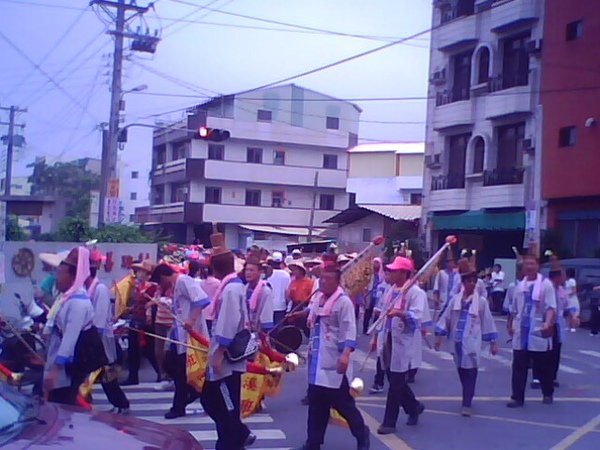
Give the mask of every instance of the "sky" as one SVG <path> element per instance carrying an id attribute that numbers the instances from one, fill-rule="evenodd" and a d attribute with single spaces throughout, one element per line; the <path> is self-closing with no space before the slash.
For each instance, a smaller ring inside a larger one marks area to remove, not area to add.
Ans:
<path id="1" fill-rule="evenodd" d="M 154 0 L 154 7 L 142 18 L 129 21 L 130 30 L 158 30 L 161 40 L 154 55 L 128 51 L 124 67 L 123 86 L 125 91 L 146 84 L 146 91 L 126 94 L 125 123 L 152 123 L 156 120 L 174 120 L 183 117 L 182 110 L 215 95 L 247 90 L 345 58 L 429 29 L 431 21 L 431 0 Z M 112 27 L 110 18 L 97 7 L 88 7 L 88 0 L 0 0 L 0 106 L 15 105 L 28 110 L 18 115 L 18 122 L 27 124 L 22 131 L 28 144 L 18 151 L 13 176 L 27 174 L 26 164 L 44 155 L 50 163 L 84 157 L 99 157 L 101 153 L 99 124 L 108 120 L 113 39 L 105 32 Z M 417 142 L 424 140 L 429 50 L 429 34 L 314 74 L 292 80 L 296 84 L 343 99 L 417 97 L 422 99 L 395 101 L 353 101 L 363 109 L 359 137 L 368 141 Z M 129 166 L 149 170 L 152 145 L 151 129 L 132 128 L 120 158 Z M 293 24 L 304 28 L 277 25 L 264 20 Z M 151 0 L 136 0 L 139 6 L 147 5 Z M 263 19 L 259 21 L 230 14 L 238 14 Z M 7 114 L 0 110 L 0 121 L 7 121 Z M 6 134 L 6 127 L 0 126 L 0 135 Z M 317 32 L 306 28 L 325 30 Z"/>

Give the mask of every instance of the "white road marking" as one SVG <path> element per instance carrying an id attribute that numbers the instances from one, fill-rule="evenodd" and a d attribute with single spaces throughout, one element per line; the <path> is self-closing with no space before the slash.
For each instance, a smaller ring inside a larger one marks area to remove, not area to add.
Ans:
<path id="1" fill-rule="evenodd" d="M 591 350 L 579 350 L 579 353 L 583 354 L 583 355 L 595 357 L 600 358 L 600 352 Z"/>
<path id="2" fill-rule="evenodd" d="M 213 420 L 210 417 L 202 415 L 190 415 L 174 419 L 166 419 L 162 416 L 150 416 L 140 417 L 138 418 L 161 424 L 174 425 L 210 425 L 214 424 Z M 270 415 L 264 414 L 255 414 L 247 418 L 243 419 L 244 423 L 254 424 L 261 423 L 273 423 L 274 419 Z"/>
<path id="3" fill-rule="evenodd" d="M 251 432 L 256 435 L 257 439 L 264 440 L 271 440 L 286 439 L 286 435 L 282 430 L 276 429 L 255 429 Z M 201 441 L 213 441 L 217 440 L 217 430 L 203 430 L 201 431 L 190 431 L 190 433 L 196 440 Z"/>
<path id="4" fill-rule="evenodd" d="M 560 363 L 559 370 L 567 373 L 580 375 L 584 373 L 584 372 L 578 369 L 572 368 L 572 367 L 561 364 Z"/>

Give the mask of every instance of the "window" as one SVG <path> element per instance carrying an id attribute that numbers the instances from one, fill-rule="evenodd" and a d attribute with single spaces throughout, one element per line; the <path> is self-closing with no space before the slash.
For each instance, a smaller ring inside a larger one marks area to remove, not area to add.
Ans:
<path id="1" fill-rule="evenodd" d="M 453 83 L 451 92 L 452 96 L 451 101 L 469 100 L 470 96 L 471 70 L 472 51 L 468 51 L 457 55 L 453 57 L 454 73 Z"/>
<path id="2" fill-rule="evenodd" d="M 248 147 L 247 150 L 247 162 L 250 163 L 258 163 L 258 164 L 262 163 L 262 158 L 263 150 L 262 148 Z"/>
<path id="3" fill-rule="evenodd" d="M 530 33 L 526 34 L 504 40 L 503 47 L 503 57 L 502 86 L 504 90 L 515 86 L 524 86 L 528 84 L 529 68 L 529 54 L 527 50 L 527 43 L 530 38 Z"/>
<path id="4" fill-rule="evenodd" d="M 220 144 L 209 144 L 208 147 L 208 159 L 211 160 L 224 160 L 224 145 Z"/>
<path id="5" fill-rule="evenodd" d="M 372 238 L 372 229 L 368 228 L 364 228 L 362 231 L 362 241 L 365 242 L 371 242 Z"/>
<path id="6" fill-rule="evenodd" d="M 334 210 L 335 197 L 331 194 L 321 194 L 320 196 L 319 209 L 322 210 Z"/>
<path id="7" fill-rule="evenodd" d="M 339 128 L 339 118 L 335 117 L 327 116 L 326 119 L 326 127 L 327 129 L 338 130 Z"/>
<path id="8" fill-rule="evenodd" d="M 163 144 L 156 147 L 155 147 L 154 151 L 154 155 L 155 165 L 165 164 L 166 160 L 166 145 Z"/>
<path id="9" fill-rule="evenodd" d="M 137 200 L 137 193 L 135 192 L 131 192 L 130 195 L 130 200 Z"/>
<path id="10" fill-rule="evenodd" d="M 207 186 L 205 189 L 205 203 L 210 204 L 220 204 L 221 202 L 221 188 L 217 187 L 211 187 Z"/>
<path id="11" fill-rule="evenodd" d="M 129 217 L 129 222 L 135 222 L 135 214 L 130 214 Z"/>
<path id="12" fill-rule="evenodd" d="M 187 199 L 188 187 L 186 183 L 171 183 L 171 202 L 174 203 L 185 202 Z"/>
<path id="13" fill-rule="evenodd" d="M 189 142 L 187 141 L 183 141 L 179 142 L 173 143 L 172 154 L 172 160 L 176 160 L 183 159 L 187 157 L 187 151 L 189 146 Z"/>
<path id="14" fill-rule="evenodd" d="M 349 196 L 349 208 L 355 207 L 357 206 L 356 199 L 356 193 L 350 193 Z"/>
<path id="15" fill-rule="evenodd" d="M 272 111 L 259 109 L 257 112 L 257 121 L 262 122 L 271 122 L 272 120 Z"/>
<path id="16" fill-rule="evenodd" d="M 274 151 L 273 164 L 276 165 L 285 165 L 285 152 L 281 150 L 276 150 Z"/>
<path id="17" fill-rule="evenodd" d="M 333 155 L 325 154 L 323 157 L 323 168 L 330 169 L 337 169 L 337 163 L 338 163 L 337 159 L 338 159 L 337 155 Z"/>
<path id="18" fill-rule="evenodd" d="M 164 204 L 164 185 L 158 185 L 153 188 L 153 204 L 159 205 Z"/>
<path id="19" fill-rule="evenodd" d="M 497 158 L 497 162 L 496 167 L 499 169 L 510 169 L 518 167 L 522 167 L 522 157 L 523 141 L 525 134 L 525 123 L 519 123 L 505 126 L 498 127 L 497 132 L 498 139 Z"/>
<path id="20" fill-rule="evenodd" d="M 447 189 L 460 188 L 464 188 L 465 178 L 465 168 L 467 144 L 471 136 L 469 133 L 451 136 L 448 139 L 448 161 L 447 184 Z"/>
<path id="21" fill-rule="evenodd" d="M 566 29 L 566 41 L 572 41 L 580 39 L 583 37 L 583 20 L 579 20 L 567 24 Z"/>
<path id="22" fill-rule="evenodd" d="M 488 82 L 489 78 L 490 53 L 488 47 L 482 47 L 479 52 L 478 67 L 478 76 L 477 83 L 480 84 Z"/>
<path id="23" fill-rule="evenodd" d="M 420 193 L 411 193 L 410 196 L 410 204 L 413 205 L 421 205 L 422 203 L 422 194 Z"/>
<path id="24" fill-rule="evenodd" d="M 261 191 L 259 190 L 251 190 L 247 189 L 246 191 L 245 200 L 245 205 L 248 206 L 260 206 L 261 202 Z"/>
<path id="25" fill-rule="evenodd" d="M 577 141 L 577 130 L 575 126 L 570 126 L 568 127 L 564 127 L 559 130 L 559 147 L 568 147 L 575 146 Z"/>
<path id="26" fill-rule="evenodd" d="M 479 136 L 475 138 L 473 145 L 473 168 L 472 173 L 482 173 L 484 168 L 485 143 L 482 137 Z"/>
<path id="27" fill-rule="evenodd" d="M 134 179 L 138 179 L 139 177 L 139 172 L 137 171 L 132 171 L 131 174 L 131 178 Z"/>
<path id="28" fill-rule="evenodd" d="M 279 208 L 283 207 L 284 203 L 284 192 L 280 191 L 273 191 L 272 194 L 272 207 L 276 207 Z"/>

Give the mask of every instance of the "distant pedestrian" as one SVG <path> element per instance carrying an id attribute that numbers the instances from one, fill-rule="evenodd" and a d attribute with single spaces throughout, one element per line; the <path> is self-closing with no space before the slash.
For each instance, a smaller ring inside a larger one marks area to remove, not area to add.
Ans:
<path id="1" fill-rule="evenodd" d="M 471 416 L 472 399 L 474 395 L 481 350 L 482 342 L 491 342 L 490 351 L 494 356 L 497 352 L 498 348 L 496 343 L 498 336 L 497 330 L 487 302 L 479 296 L 475 289 L 477 281 L 477 272 L 465 258 L 459 264 L 459 271 L 464 289 L 452 299 L 450 305 L 437 323 L 435 333 L 438 337 L 434 348 L 439 351 L 442 344 L 442 337 L 447 337 L 453 353 L 462 387 L 462 416 Z"/>
<path id="2" fill-rule="evenodd" d="M 363 334 L 366 335 L 378 300 L 379 285 L 384 282 L 383 264 L 381 258 L 377 257 L 373 261 L 373 273 L 367 292 L 365 303 L 365 308 L 363 322 Z"/>
<path id="3" fill-rule="evenodd" d="M 502 266 L 499 264 L 495 264 L 492 271 L 490 280 L 491 284 L 491 295 L 492 305 L 491 309 L 495 312 L 499 313 L 502 312 L 502 306 L 504 298 L 505 290 L 505 274 L 502 270 Z"/>
<path id="4" fill-rule="evenodd" d="M 577 283 L 575 278 L 576 274 L 575 269 L 569 267 L 566 271 L 566 275 L 567 279 L 565 283 L 565 287 L 567 296 L 568 304 L 568 308 L 575 314 L 579 317 L 580 311 L 580 304 L 577 293 Z M 569 320 L 570 331 L 575 332 L 578 325 L 576 321 Z"/>

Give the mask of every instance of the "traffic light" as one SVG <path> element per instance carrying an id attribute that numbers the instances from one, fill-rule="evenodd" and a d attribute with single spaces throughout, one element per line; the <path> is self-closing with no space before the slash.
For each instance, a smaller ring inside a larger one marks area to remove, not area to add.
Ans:
<path id="1" fill-rule="evenodd" d="M 197 135 L 197 138 L 216 142 L 220 142 L 226 140 L 230 138 L 230 132 L 227 130 L 204 127 L 204 126 L 199 128 Z"/>

